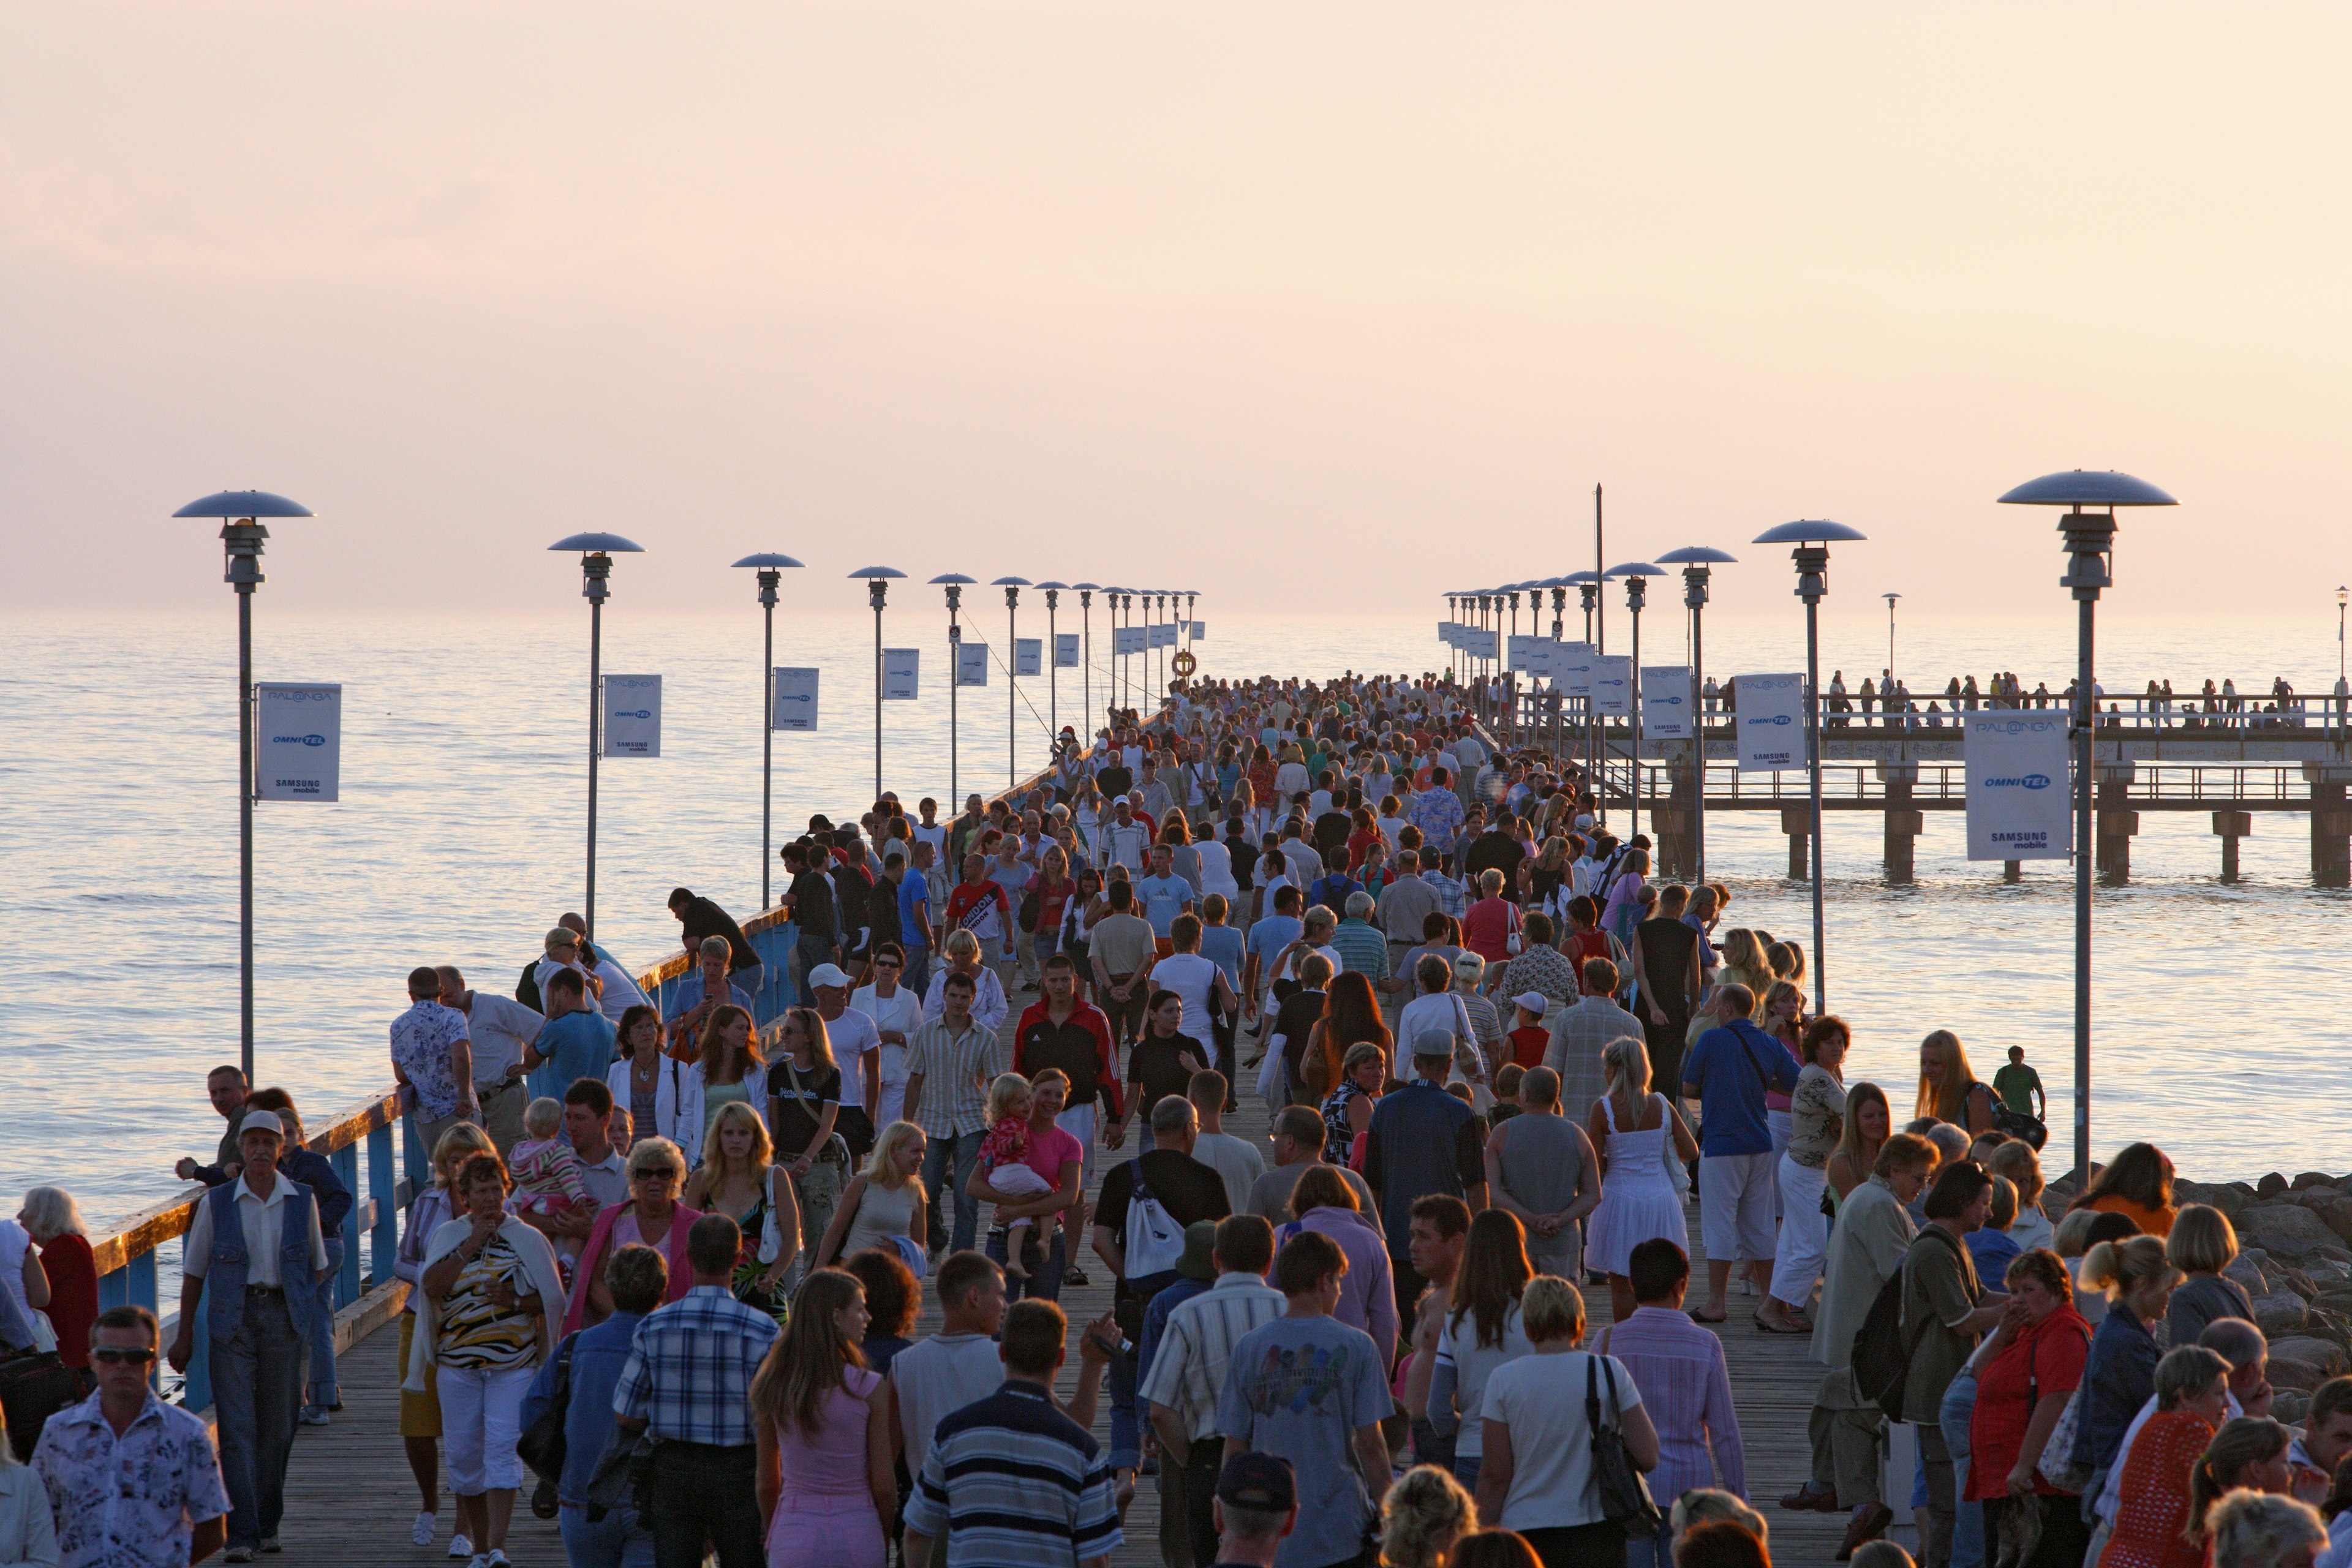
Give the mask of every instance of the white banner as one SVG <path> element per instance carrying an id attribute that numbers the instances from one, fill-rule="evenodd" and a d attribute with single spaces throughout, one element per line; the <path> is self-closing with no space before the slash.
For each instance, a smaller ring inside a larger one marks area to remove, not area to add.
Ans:
<path id="1" fill-rule="evenodd" d="M 660 757 L 661 679 L 659 675 L 604 675 L 603 753 L 606 757 Z"/>
<path id="2" fill-rule="evenodd" d="M 1517 671 L 1533 673 L 1535 661 L 1542 657 L 1532 646 L 1544 639 L 1531 635 L 1514 634 L 1507 637 L 1507 664 L 1510 668 Z"/>
<path id="3" fill-rule="evenodd" d="M 1966 749 L 1968 858 L 1971 860 L 2063 859 L 2068 858 L 2072 842 L 2068 720 L 2063 711 L 1998 710 L 1966 713 Z"/>
<path id="4" fill-rule="evenodd" d="M 1623 656 L 1596 656 L 1591 662 L 1590 679 L 1592 707 L 1596 713 L 1612 716 L 1630 715 L 1632 709 L 1633 674 L 1631 658 Z"/>
<path id="5" fill-rule="evenodd" d="M 1738 740 L 1738 770 L 1743 773 L 1805 769 L 1806 763 L 1803 716 L 1803 676 L 1800 674 L 1739 675 L 1733 679 Z"/>
<path id="6" fill-rule="evenodd" d="M 778 731 L 814 731 L 818 729 L 819 669 L 814 667 L 776 668 L 772 673 L 772 728 Z"/>
<path id="7" fill-rule="evenodd" d="M 1556 646 L 1561 650 L 1553 656 L 1555 677 L 1562 692 L 1574 696 L 1590 696 L 1595 656 L 1591 644 L 1578 641 L 1565 641 Z"/>
<path id="8" fill-rule="evenodd" d="M 1193 620 L 1186 623 L 1188 640 L 1192 642 L 1206 641 L 1205 623 L 1198 620 Z"/>
<path id="9" fill-rule="evenodd" d="M 1148 647 L 1155 648 L 1174 647 L 1177 643 L 1176 626 L 1171 622 L 1161 621 L 1150 624 L 1148 627 L 1149 637 Z"/>
<path id="10" fill-rule="evenodd" d="M 1465 650 L 1473 657 L 1488 660 L 1498 660 L 1502 654 L 1502 633 L 1497 629 L 1472 627 L 1466 629 Z"/>
<path id="11" fill-rule="evenodd" d="M 259 800 L 290 800 L 333 803 L 339 799 L 341 684 L 256 682 L 257 735 L 256 795 Z"/>
<path id="12" fill-rule="evenodd" d="M 1024 678 L 1039 676 L 1043 672 L 1042 660 L 1042 638 L 1015 638 L 1014 643 L 1014 675 Z"/>
<path id="13" fill-rule="evenodd" d="M 955 673 L 955 684 L 959 687 L 984 687 L 988 685 L 989 667 L 989 648 L 987 644 L 963 640 L 957 642 L 957 668 Z"/>
<path id="14" fill-rule="evenodd" d="M 1645 667 L 1639 672 L 1643 731 L 1645 740 L 1689 740 L 1693 734 L 1690 706 L 1690 672 L 1687 667 Z"/>
<path id="15" fill-rule="evenodd" d="M 1081 667 L 1081 634 L 1055 634 L 1055 668 L 1076 668 Z"/>
<path id="16" fill-rule="evenodd" d="M 882 676 L 884 700 L 917 700 L 919 689 L 919 648 L 885 648 L 883 652 Z"/>
<path id="17" fill-rule="evenodd" d="M 1134 656 L 1144 651 L 1146 627 L 1130 626 L 1114 628 L 1114 655 L 1119 657 Z"/>
<path id="18" fill-rule="evenodd" d="M 1438 637 L 1442 644 L 1449 647 L 1459 647 L 1459 636 L 1462 629 L 1459 623 L 1451 621 L 1441 621 L 1438 625 Z"/>

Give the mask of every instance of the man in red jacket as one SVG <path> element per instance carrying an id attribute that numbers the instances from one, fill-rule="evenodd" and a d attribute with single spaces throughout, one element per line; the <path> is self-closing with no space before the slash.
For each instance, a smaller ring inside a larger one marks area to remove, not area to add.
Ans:
<path id="1" fill-rule="evenodd" d="M 1084 1151 L 1084 1178 L 1090 1183 L 1094 1173 L 1097 1104 L 1106 1104 L 1114 1121 L 1123 1113 L 1118 1055 L 1106 1014 L 1076 995 L 1076 963 L 1066 953 L 1055 953 L 1045 961 L 1042 973 L 1043 997 L 1024 1010 L 1017 1021 L 1012 1071 L 1028 1079 L 1047 1068 L 1060 1069 L 1071 1085 L 1056 1123 L 1077 1139 Z"/>

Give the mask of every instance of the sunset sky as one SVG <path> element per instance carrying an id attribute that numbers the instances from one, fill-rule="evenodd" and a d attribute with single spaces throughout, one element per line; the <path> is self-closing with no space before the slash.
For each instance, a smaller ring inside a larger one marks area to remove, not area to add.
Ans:
<path id="1" fill-rule="evenodd" d="M 322 515 L 275 531 L 270 594 L 315 609 L 561 607 L 577 574 L 542 546 L 574 529 L 615 529 L 648 546 L 628 591 L 663 609 L 744 592 L 724 563 L 750 549 L 786 549 L 827 580 L 859 565 L 1169 582 L 1233 612 L 1429 611 L 1442 589 L 1589 565 L 1591 486 L 1607 484 L 1615 560 L 1826 515 L 1868 531 L 1838 582 L 1926 612 L 2064 614 L 2053 519 L 1990 504 L 2008 486 L 2057 467 L 2119 467 L 2171 489 L 2183 506 L 2126 521 L 2116 592 L 2139 612 L 2234 610 L 2331 594 L 2352 572 L 2342 473 L 2352 412 L 2352 121 L 2343 110 L 2352 13 L 2333 5 L 0 5 L 0 605 L 77 609 L 214 605 L 225 598 L 213 531 L 168 513 L 223 486 L 281 489 Z M 1727 587 L 1730 608 L 1787 595 L 1786 563 Z"/>

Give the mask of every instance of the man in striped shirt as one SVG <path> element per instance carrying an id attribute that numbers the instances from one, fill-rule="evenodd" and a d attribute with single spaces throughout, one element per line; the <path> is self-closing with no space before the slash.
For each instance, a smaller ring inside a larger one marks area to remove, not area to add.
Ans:
<path id="1" fill-rule="evenodd" d="M 902 1116 L 921 1128 L 929 1138 L 922 1174 L 928 1193 L 951 1192 L 954 1214 L 951 1237 L 941 1213 L 949 1205 L 935 1200 L 928 1208 L 929 1244 L 935 1254 L 944 1244 L 955 1252 L 971 1249 L 976 1233 L 979 1203 L 967 1191 L 988 1126 L 985 1117 L 986 1087 L 1005 1066 L 994 1035 L 972 1015 L 977 984 L 971 974 L 950 970 L 941 980 L 942 1017 L 919 1027 L 909 1041 Z"/>
<path id="2" fill-rule="evenodd" d="M 1271 1224 L 1256 1215 L 1237 1215 L 1218 1222 L 1212 1256 L 1218 1277 L 1210 1289 L 1175 1307 L 1155 1352 L 1144 1394 L 1167 1461 L 1183 1468 L 1182 1489 L 1193 1563 L 1203 1565 L 1218 1562 L 1213 1501 L 1223 1456 L 1215 1408 L 1230 1366 L 1234 1344 L 1247 1332 L 1283 1315 L 1287 1299 L 1264 1281 L 1274 1254 Z"/>
<path id="3" fill-rule="evenodd" d="M 904 1558 L 908 1568 L 932 1568 L 936 1544 L 945 1537 L 944 1568 L 1107 1568 L 1110 1554 L 1122 1542 L 1110 1468 L 1090 1435 L 1055 1407 L 1051 1389 L 1065 1355 L 1067 1320 L 1053 1302 L 1032 1299 L 1016 1303 L 1006 1311 L 1000 1352 L 1007 1376 L 999 1391 L 941 1419 L 905 1512 Z"/>
<path id="4" fill-rule="evenodd" d="M 1377 902 L 1371 894 L 1359 888 L 1344 900 L 1345 917 L 1332 931 L 1328 945 L 1341 956 L 1343 971 L 1365 974 L 1377 989 L 1384 987 L 1391 973 L 1387 937 L 1370 922 Z"/>

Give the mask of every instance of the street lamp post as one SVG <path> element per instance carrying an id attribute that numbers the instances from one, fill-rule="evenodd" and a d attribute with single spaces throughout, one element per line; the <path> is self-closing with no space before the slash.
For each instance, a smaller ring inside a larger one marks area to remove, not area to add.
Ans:
<path id="1" fill-rule="evenodd" d="M 1632 805 L 1629 835 L 1638 834 L 1642 781 L 1642 722 L 1640 647 L 1641 614 L 1646 603 L 1646 578 L 1665 575 L 1658 566 L 1637 561 L 1611 568 L 1608 576 L 1624 579 L 1632 628 L 1630 699 L 1632 754 Z"/>
<path id="2" fill-rule="evenodd" d="M 1696 884 L 1705 883 L 1706 733 L 1702 696 L 1703 672 L 1703 610 L 1708 600 L 1712 565 L 1735 563 L 1736 557 L 1714 547 L 1688 546 L 1659 555 L 1659 563 L 1683 565 L 1685 605 L 1689 613 L 1691 654 L 1690 697 L 1694 734 L 1694 784 L 1691 832 Z"/>
<path id="3" fill-rule="evenodd" d="M 961 590 L 966 585 L 976 585 L 976 579 L 960 573 L 946 573 L 934 577 L 930 582 L 944 588 L 945 600 L 950 621 L 949 635 L 950 653 L 948 679 L 950 708 L 950 798 L 955 812 L 962 811 L 960 785 L 959 689 L 961 683 L 961 640 L 960 612 Z"/>
<path id="4" fill-rule="evenodd" d="M 2162 489 L 2121 472 L 2074 470 L 2045 475 L 2001 495 L 2000 503 L 2066 506 L 2058 524 L 2070 557 L 2070 570 L 2061 581 L 2078 604 L 2078 657 L 2073 719 L 2074 751 L 2075 973 L 2074 977 L 2074 1170 L 2078 1182 L 2087 1181 L 2090 1168 L 2091 1003 L 2094 749 L 2096 701 L 2095 677 L 2095 608 L 2102 591 L 2111 581 L 2108 566 L 2116 529 L 2115 508 L 2127 506 L 2168 506 L 2179 503 Z"/>
<path id="5" fill-rule="evenodd" d="M 1091 603 L 1094 593 L 1101 591 L 1100 585 L 1081 582 L 1074 586 L 1079 594 L 1082 617 L 1082 686 L 1084 709 L 1088 725 L 1092 729 L 1093 713 L 1091 706 Z M 1091 748 L 1093 738 L 1091 734 L 1081 738 L 1083 751 Z"/>
<path id="6" fill-rule="evenodd" d="M 2347 601 L 2352 601 L 2352 587 L 2339 585 L 2336 595 L 2339 612 L 2339 673 L 2335 691 L 2339 747 L 2341 745 L 2346 726 L 2347 694 L 2352 694 L 2352 683 L 2347 683 L 2346 658 L 2346 616 Z"/>
<path id="7" fill-rule="evenodd" d="M 1008 574 L 992 580 L 991 584 L 1003 587 L 1008 614 L 1008 639 L 1005 655 L 1008 698 L 1008 792 L 1017 784 L 1017 668 L 1018 659 L 1017 615 L 1018 594 L 1021 587 L 1031 585 L 1030 580 Z"/>
<path id="8" fill-rule="evenodd" d="M 1777 526 L 1758 536 L 1755 543 L 1793 543 L 1792 558 L 1798 575 L 1797 595 L 1805 601 L 1807 629 L 1806 727 L 1809 786 L 1813 953 L 1812 958 L 1816 1016 L 1825 1013 L 1824 905 L 1820 734 L 1822 714 L 1818 676 L 1818 606 L 1825 594 L 1829 542 L 1863 541 L 1866 536 L 1855 529 L 1826 520 L 1803 520 Z"/>
<path id="9" fill-rule="evenodd" d="M 225 578 L 236 595 L 238 619 L 240 963 L 241 1067 L 251 1084 L 255 1068 L 254 820 L 257 713 L 252 674 L 252 603 L 254 592 L 265 579 L 258 563 L 268 531 L 262 520 L 315 516 L 310 510 L 285 497 L 257 490 L 218 492 L 185 505 L 172 514 L 176 518 L 220 519 L 225 558 Z"/>
<path id="10" fill-rule="evenodd" d="M 1049 762 L 1057 755 L 1060 729 L 1058 722 L 1058 649 L 1056 616 L 1059 592 L 1066 590 L 1070 586 L 1055 580 L 1035 584 L 1045 595 L 1048 614 L 1048 636 L 1045 640 L 1043 663 L 1048 676 L 1049 690 Z"/>
<path id="11" fill-rule="evenodd" d="M 773 622 L 782 570 L 801 568 L 803 563 L 790 556 L 773 552 L 750 554 L 733 563 L 734 568 L 757 568 L 758 599 L 763 608 L 762 717 L 763 747 L 762 795 L 761 910 L 769 909 L 771 893 L 772 737 L 774 730 L 773 694 Z"/>
<path id="12" fill-rule="evenodd" d="M 884 684 L 882 617 L 886 604 L 887 581 L 906 577 L 903 572 L 885 566 L 871 566 L 850 573 L 850 579 L 869 581 L 869 604 L 875 617 L 874 695 L 875 740 L 874 796 L 878 800 L 882 793 L 883 763 L 882 721 Z"/>
<path id="13" fill-rule="evenodd" d="M 1594 797 L 1594 824 L 1597 830 L 1606 813 L 1605 783 L 1598 772 L 1594 717 L 1589 683 L 1584 701 L 1586 777 Z M 1598 571 L 1580 571 L 1563 575 L 1561 583 L 1577 587 L 1585 621 L 1584 643 L 1591 647 L 1601 581 Z"/>
<path id="14" fill-rule="evenodd" d="M 1888 662 L 1885 674 L 1886 680 L 1892 683 L 1895 663 L 1895 622 L 1896 605 L 1902 595 L 1896 592 L 1887 592 L 1882 595 L 1887 605 L 1888 616 Z"/>
<path id="15" fill-rule="evenodd" d="M 591 698 L 586 825 L 585 888 L 583 911 L 584 939 L 593 942 L 595 914 L 595 878 L 599 761 L 602 741 L 601 684 L 601 613 L 608 594 L 613 553 L 642 552 L 642 547 L 616 533 L 585 532 L 565 537 L 549 547 L 550 551 L 581 551 L 584 595 L 592 605 L 590 691 Z"/>

